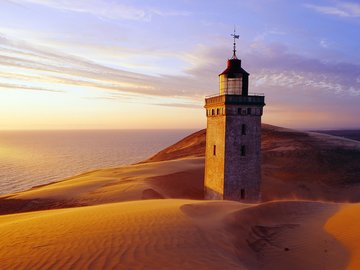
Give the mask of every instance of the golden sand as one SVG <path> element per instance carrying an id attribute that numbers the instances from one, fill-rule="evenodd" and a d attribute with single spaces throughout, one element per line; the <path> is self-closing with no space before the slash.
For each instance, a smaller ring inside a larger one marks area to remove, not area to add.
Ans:
<path id="1" fill-rule="evenodd" d="M 250 205 L 227 201 L 201 201 L 203 194 L 204 159 L 201 155 L 204 145 L 204 132 L 199 132 L 162 151 L 147 162 L 118 168 L 98 170 L 70 178 L 63 181 L 0 197 L 0 269 L 175 269 L 314 270 L 360 269 L 360 204 L 346 204 L 329 202 L 325 200 L 337 201 L 356 200 L 359 196 L 359 187 L 350 184 L 359 177 L 352 173 L 359 165 L 358 155 L 353 154 L 360 143 L 343 139 L 326 138 L 327 136 L 265 126 L 263 145 L 263 195 L 266 200 L 282 199 L 278 201 Z M 309 202 L 302 199 L 313 199 L 319 202 Z M 351 187 L 341 185 L 345 180 Z"/>
<path id="2" fill-rule="evenodd" d="M 360 204 L 346 204 L 341 207 L 327 222 L 325 226 L 326 231 L 331 234 L 344 245 L 350 254 L 350 260 L 346 268 L 348 270 L 356 270 L 360 269 Z"/>

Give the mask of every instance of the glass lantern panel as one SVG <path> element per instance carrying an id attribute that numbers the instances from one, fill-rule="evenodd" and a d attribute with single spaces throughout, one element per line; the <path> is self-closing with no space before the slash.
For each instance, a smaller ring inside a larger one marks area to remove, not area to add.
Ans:
<path id="1" fill-rule="evenodd" d="M 235 78 L 228 78 L 224 75 L 221 75 L 219 81 L 220 95 L 228 94 L 241 95 L 242 93 L 242 79 L 241 77 Z"/>
<path id="2" fill-rule="evenodd" d="M 242 89 L 242 78 L 228 78 L 228 85 L 227 90 L 228 94 L 230 94 L 241 95 Z"/>

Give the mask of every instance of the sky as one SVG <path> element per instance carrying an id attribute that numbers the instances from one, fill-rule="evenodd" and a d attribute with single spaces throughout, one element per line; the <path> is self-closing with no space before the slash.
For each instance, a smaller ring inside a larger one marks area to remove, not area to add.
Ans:
<path id="1" fill-rule="evenodd" d="M 206 127 L 204 97 L 218 93 L 218 76 L 225 68 L 227 59 L 232 56 L 232 39 L 230 35 L 235 27 L 240 36 L 237 47 L 237 55 L 242 61 L 242 67 L 250 73 L 249 93 L 264 93 L 266 103 L 262 122 L 285 127 L 300 129 L 349 129 L 360 128 L 360 1 L 321 0 L 317 1 L 259 0 L 246 1 L 178 0 L 169 1 L 71 0 L 0 0 L 0 130 L 50 129 L 198 129 Z"/>

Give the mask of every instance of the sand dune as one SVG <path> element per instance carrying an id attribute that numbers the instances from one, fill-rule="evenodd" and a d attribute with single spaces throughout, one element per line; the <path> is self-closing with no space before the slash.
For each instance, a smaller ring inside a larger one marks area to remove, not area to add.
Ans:
<path id="1" fill-rule="evenodd" d="M 360 198 L 360 142 L 340 137 L 311 132 L 304 132 L 262 124 L 262 131 L 262 188 L 263 200 L 267 201 L 277 199 L 297 199 L 320 200 L 348 202 L 358 202 Z M 194 154 L 203 156 L 205 151 L 205 137 L 206 131 L 202 130 L 161 151 L 146 161 L 158 161 L 189 157 Z"/>
<path id="2" fill-rule="evenodd" d="M 139 164 L 90 172 L 55 183 L 0 197 L 0 269 L 212 269 L 279 270 L 360 269 L 360 204 L 338 204 L 324 201 L 358 201 L 360 197 L 359 186 L 360 143 L 350 140 L 322 134 L 302 132 L 264 125 L 262 146 L 263 160 L 263 196 L 265 200 L 281 200 L 254 205 L 228 201 L 200 201 L 203 197 L 203 186 L 205 131 L 199 131 Z M 324 200 L 320 202 L 302 201 L 298 199 Z"/>
<path id="3" fill-rule="evenodd" d="M 205 155 L 206 137 L 206 129 L 194 133 L 186 137 L 173 145 L 172 145 L 157 153 L 153 156 L 146 160 L 140 163 L 160 161 L 171 160 L 182 158 L 195 157 L 202 157 Z"/>
<path id="4" fill-rule="evenodd" d="M 331 217 L 327 222 L 325 226 L 326 231 L 332 235 L 343 244 L 350 253 L 350 259 L 348 264 L 346 268 L 348 270 L 355 270 L 360 269 L 360 204 L 346 204 L 339 209 L 336 214 Z"/>
<path id="5" fill-rule="evenodd" d="M 338 137 L 322 134 L 310 132 L 303 132 L 270 126 L 266 126 L 263 130 L 262 150 L 263 158 L 263 164 L 262 173 L 263 183 L 262 187 L 264 200 L 283 199 L 288 199 L 292 198 L 297 199 L 322 200 L 342 202 L 358 202 L 360 199 L 360 181 L 359 177 L 360 173 L 360 142 Z"/>
<path id="6" fill-rule="evenodd" d="M 4 216 L 0 218 L 0 268 L 5 269 L 167 269 L 233 269 L 239 266 L 239 262 L 234 254 L 227 254 L 221 244 L 209 247 L 208 239 L 217 240 L 210 231 L 202 230 L 188 217 L 181 211 L 181 207 L 188 203 L 193 205 L 194 201 L 172 200 L 156 200 L 118 203 L 95 206 L 29 213 Z"/>
<path id="7" fill-rule="evenodd" d="M 205 142 L 205 130 L 193 134 L 160 152 L 142 163 L 118 168 L 98 170 L 70 178 L 63 181 L 0 197 L 0 213 L 9 213 L 98 204 L 134 200 L 162 198 L 179 198 L 202 199 L 204 157 L 193 157 L 203 155 Z M 319 200 L 343 202 L 356 202 L 360 200 L 360 187 L 359 183 L 360 167 L 360 142 L 324 134 L 301 132 L 267 125 L 263 125 L 262 152 L 263 156 L 262 187 L 263 201 L 298 199 Z"/>
<path id="8" fill-rule="evenodd" d="M 67 179 L 63 181 L 38 187 L 25 191 L 0 197 L 0 213 L 5 214 L 20 212 L 79 206 L 94 205 L 105 203 L 144 199 L 167 198 L 180 198 L 203 199 L 203 158 L 190 158 L 188 159 L 140 164 L 111 169 L 105 169 L 87 173 Z"/>
<path id="9" fill-rule="evenodd" d="M 345 269 L 348 254 L 344 248 L 330 235 L 323 230 L 324 222 L 339 208 L 334 204 L 307 202 L 278 202 L 259 205 L 245 205 L 240 203 L 227 201 L 159 200 L 142 201 L 115 203 L 77 208 L 51 210 L 0 216 L 0 269 L 7 269 L 274 269 L 278 270 L 285 269 Z M 337 226 L 337 230 L 345 234 L 346 227 Z"/>
<path id="10" fill-rule="evenodd" d="M 325 232 L 323 227 L 327 220 L 336 210 L 338 206 L 334 204 L 328 203 L 297 201 L 291 202 L 282 202 L 268 203 L 240 211 L 234 213 L 227 218 L 227 227 L 229 232 L 233 233 L 238 256 L 247 265 L 249 269 L 295 269 L 301 270 L 308 269 L 345 269 L 348 258 L 348 251 L 331 235 Z M 343 226 L 342 231 L 347 229 Z"/>

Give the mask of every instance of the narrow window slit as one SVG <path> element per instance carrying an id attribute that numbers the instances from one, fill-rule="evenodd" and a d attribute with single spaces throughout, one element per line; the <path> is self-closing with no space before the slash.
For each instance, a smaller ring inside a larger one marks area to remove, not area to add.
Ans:
<path id="1" fill-rule="evenodd" d="M 241 189 L 240 192 L 240 197 L 242 200 L 245 199 L 245 189 Z"/>
<path id="2" fill-rule="evenodd" d="M 241 129 L 241 133 L 242 135 L 246 135 L 246 125 L 244 124 L 242 124 Z"/>
<path id="3" fill-rule="evenodd" d="M 245 156 L 246 152 L 245 146 L 243 144 L 241 147 L 241 156 Z"/>

